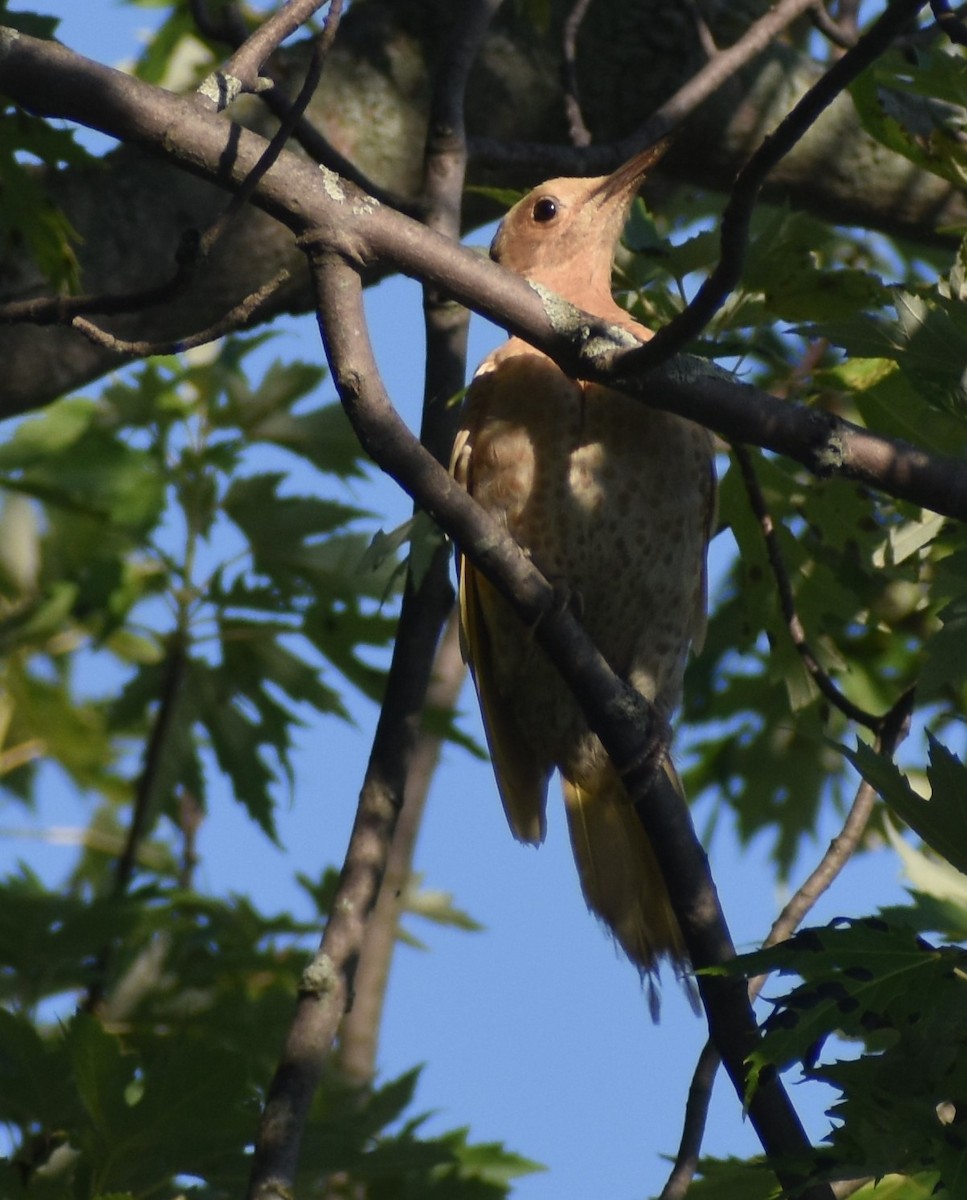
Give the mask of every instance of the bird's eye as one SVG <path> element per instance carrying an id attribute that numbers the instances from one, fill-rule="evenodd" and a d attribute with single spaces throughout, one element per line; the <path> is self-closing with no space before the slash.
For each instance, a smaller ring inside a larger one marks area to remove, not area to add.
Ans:
<path id="1" fill-rule="evenodd" d="M 532 212 L 534 220 L 541 223 L 545 223 L 554 219 L 558 212 L 558 206 L 556 201 L 549 197 L 542 197 L 535 202 Z"/>

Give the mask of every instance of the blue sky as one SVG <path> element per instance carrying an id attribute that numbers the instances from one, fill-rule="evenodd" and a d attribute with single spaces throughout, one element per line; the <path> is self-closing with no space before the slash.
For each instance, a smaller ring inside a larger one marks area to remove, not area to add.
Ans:
<path id="1" fill-rule="evenodd" d="M 487 927 L 481 934 L 410 924 L 429 949 L 400 948 L 391 981 L 379 1059 L 384 1078 L 425 1062 L 417 1103 L 438 1130 L 468 1124 L 475 1140 L 500 1140 L 550 1169 L 521 1181 L 514 1192 L 520 1200 L 635 1200 L 660 1191 L 667 1169 L 660 1156 L 674 1153 L 692 1067 L 704 1039 L 704 1026 L 672 979 L 665 980 L 661 1024 L 653 1026 L 637 976 L 584 909 L 569 849 L 560 805 L 552 794 L 548 841 L 538 852 L 515 844 L 507 829 L 489 766 L 448 747 L 430 801 L 415 864 L 428 887 L 453 892 L 456 903 Z M 373 710 L 359 703 L 357 731 L 331 720 L 304 732 L 297 758 L 296 799 L 278 813 L 284 851 L 273 849 L 226 794 L 217 792 L 201 836 L 199 885 L 221 893 L 248 892 L 261 907 L 307 915 L 303 896 L 292 880 L 297 870 L 316 877 L 322 864 L 341 861 L 369 746 Z M 422 385 L 422 327 L 419 288 L 410 281 L 390 280 L 370 294 L 367 308 L 389 391 L 411 425 L 416 425 Z M 739 947 L 749 948 L 763 935 L 786 897 L 776 894 L 764 844 L 739 853 L 730 820 L 722 819 L 708 848 L 725 909 Z M 71 48 L 110 64 L 135 56 L 141 31 L 156 23 L 160 9 L 135 9 L 109 0 L 47 0 L 36 8 L 62 18 L 59 36 Z M 891 853 L 869 855 L 853 866 L 815 913 L 815 921 L 864 912 L 898 897 L 898 865 Z M 716 1156 L 753 1154 L 758 1146 L 727 1083 L 719 1082 L 705 1149 Z M 67 873 L 72 851 L 18 839 L 0 849 L 3 867 L 24 856 L 52 879 Z M 266 358 L 288 354 L 317 362 L 323 353 L 312 320 L 292 321 L 286 338 L 268 346 Z M 84 821 L 70 797 L 53 787 L 29 829 Z M 830 1097 L 812 1086 L 793 1088 L 793 1097 L 815 1137 L 825 1128 L 821 1110 Z M 388 529 L 408 514 L 409 502 L 387 483 L 364 499 L 385 509 Z M 471 357 L 476 362 L 503 335 L 475 319 Z M 836 831 L 830 822 L 793 876 L 799 881 Z M 468 691 L 461 700 L 468 729 L 481 738 L 473 697 Z M 695 814 L 700 829 L 709 811 Z"/>

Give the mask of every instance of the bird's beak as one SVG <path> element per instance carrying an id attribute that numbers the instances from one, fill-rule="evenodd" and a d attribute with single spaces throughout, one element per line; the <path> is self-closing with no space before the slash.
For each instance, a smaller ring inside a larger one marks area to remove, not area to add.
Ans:
<path id="1" fill-rule="evenodd" d="M 652 168 L 663 156 L 671 144 L 671 139 L 666 137 L 638 154 L 623 164 L 614 172 L 602 181 L 598 194 L 601 201 L 605 203 L 619 197 L 631 198 L 637 191 L 645 177 Z"/>

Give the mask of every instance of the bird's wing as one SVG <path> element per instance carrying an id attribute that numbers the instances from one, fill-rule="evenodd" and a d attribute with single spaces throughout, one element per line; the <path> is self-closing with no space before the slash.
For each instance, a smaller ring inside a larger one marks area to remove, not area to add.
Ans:
<path id="1" fill-rule="evenodd" d="M 519 840 L 534 844 L 542 843 L 546 830 L 546 796 L 549 770 L 536 760 L 502 698 L 498 684 L 491 624 L 497 613 L 504 621 L 513 614 L 499 611 L 507 604 L 489 582 L 458 550 L 456 556 L 459 586 L 461 649 L 470 669 L 477 693 L 499 792 L 510 828 Z M 455 480 L 472 495 L 472 431 L 465 426 L 457 435 L 451 462 L 451 472 Z"/>

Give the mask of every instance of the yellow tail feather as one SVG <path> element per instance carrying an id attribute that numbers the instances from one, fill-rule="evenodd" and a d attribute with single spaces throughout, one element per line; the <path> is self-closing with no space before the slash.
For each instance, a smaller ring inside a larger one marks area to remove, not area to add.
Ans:
<path id="1" fill-rule="evenodd" d="M 617 774 L 609 763 L 603 763 L 593 779 L 580 784 L 563 778 L 564 797 L 572 846 L 585 898 L 590 909 L 604 921 L 624 951 L 643 973 L 655 970 L 659 956 L 668 955 L 676 966 L 687 966 L 687 956 L 679 927 L 673 912 L 655 854 Z M 680 790 L 673 766 L 665 767 Z"/>

